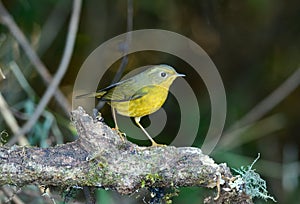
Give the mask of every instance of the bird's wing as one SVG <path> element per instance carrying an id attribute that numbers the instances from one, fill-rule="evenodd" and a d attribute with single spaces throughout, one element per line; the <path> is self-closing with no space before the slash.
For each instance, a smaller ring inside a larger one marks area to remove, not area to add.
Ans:
<path id="1" fill-rule="evenodd" d="M 123 83 L 124 81 L 116 83 L 110 85 L 107 87 L 97 91 L 98 92 L 93 92 L 85 94 L 79 95 L 75 97 L 76 99 L 83 98 L 90 98 L 95 97 L 100 99 L 104 101 L 106 101 L 110 100 L 109 97 L 110 96 L 105 97 L 109 92 L 111 90 L 117 86 Z"/>
<path id="2" fill-rule="evenodd" d="M 128 101 L 132 100 L 132 95 L 134 95 L 136 91 L 135 88 L 136 84 L 136 79 L 134 78 L 129 78 L 129 79 L 113 84 L 105 88 L 98 91 L 97 92 L 96 97 L 103 101 L 120 102 Z"/>
<path id="3" fill-rule="evenodd" d="M 110 85 L 104 88 L 97 91 L 97 93 L 106 92 L 119 85 L 123 84 L 123 83 L 127 81 L 120 81 L 122 82 L 118 82 Z"/>
<path id="4" fill-rule="evenodd" d="M 147 94 L 154 86 L 150 85 L 145 85 L 142 88 L 136 87 L 140 85 L 137 82 L 138 78 L 129 78 L 129 79 L 119 82 L 113 84 L 109 86 L 99 90 L 96 92 L 79 96 L 80 98 L 83 97 L 95 97 L 102 101 L 117 102 L 122 102 L 134 100 L 139 98 Z"/>
<path id="5" fill-rule="evenodd" d="M 134 100 L 140 98 L 145 95 L 149 93 L 149 91 L 155 87 L 154 85 L 149 85 L 147 86 L 143 86 L 145 87 L 141 88 L 134 93 L 131 97 L 130 100 Z"/>
<path id="6" fill-rule="evenodd" d="M 129 88 L 127 87 L 121 87 L 126 89 L 122 89 L 122 91 L 116 90 L 118 89 L 112 90 L 110 91 L 101 98 L 102 101 L 104 97 L 104 100 L 107 100 L 114 102 L 122 102 L 134 100 L 140 98 L 145 95 L 148 94 L 150 89 L 154 88 L 155 87 L 151 85 L 147 85 L 149 86 L 146 86 L 137 90 L 138 91 Z"/>
<path id="7" fill-rule="evenodd" d="M 116 91 L 115 91 L 118 86 L 124 83 L 124 81 L 123 81 L 116 83 L 112 84 L 107 87 L 97 91 L 95 95 L 97 98 L 103 101 L 113 101 L 113 98 L 118 101 L 124 100 L 124 96 Z"/>

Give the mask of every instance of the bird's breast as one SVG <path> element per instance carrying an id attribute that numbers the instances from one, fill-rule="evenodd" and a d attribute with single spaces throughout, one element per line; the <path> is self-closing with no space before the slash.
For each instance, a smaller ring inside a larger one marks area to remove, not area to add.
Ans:
<path id="1" fill-rule="evenodd" d="M 122 102 L 113 102 L 112 101 L 111 106 L 116 109 L 119 114 L 130 117 L 140 117 L 148 115 L 157 111 L 164 103 L 167 97 L 168 93 L 168 89 L 165 88 L 161 86 L 156 86 L 156 87 L 149 89 L 149 91 L 144 95 L 139 98 L 133 100 Z"/>

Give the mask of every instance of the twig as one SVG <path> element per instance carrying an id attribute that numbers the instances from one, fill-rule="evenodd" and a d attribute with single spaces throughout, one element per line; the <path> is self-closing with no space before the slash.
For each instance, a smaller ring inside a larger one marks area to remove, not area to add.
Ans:
<path id="1" fill-rule="evenodd" d="M 1 77 L 0 81 L 4 79 L 6 79 L 6 78 L 2 71 L 1 66 L 0 69 L 0 77 Z"/>
<path id="2" fill-rule="evenodd" d="M 25 36 L 19 28 L 15 22 L 12 17 L 5 8 L 2 3 L 2 1 L 0 1 L 0 22 L 6 26 L 7 26 L 10 31 L 15 38 L 21 46 L 25 52 L 31 62 L 35 67 L 38 72 L 46 83 L 48 85 L 52 82 L 52 78 L 48 70 L 36 53 L 30 45 Z M 67 114 L 69 114 L 70 109 L 71 111 L 71 106 L 68 101 L 65 97 L 60 90 L 56 90 L 55 94 L 55 98 L 58 102 L 65 112 Z"/>
<path id="3" fill-rule="evenodd" d="M 14 134 L 19 133 L 17 132 L 21 129 L 20 128 L 15 118 L 9 108 L 9 107 L 1 93 L 0 94 L 0 111 L 5 121 L 8 125 Z M 28 140 L 26 138 L 22 133 L 17 139 L 19 144 L 20 145 L 24 146 L 29 144 Z"/>
<path id="4" fill-rule="evenodd" d="M 299 86 L 300 82 L 300 68 L 299 68 L 287 79 L 276 89 L 263 100 L 259 103 L 243 117 L 232 125 L 227 131 L 225 131 L 222 141 L 223 140 L 227 141 L 226 142 L 222 142 L 219 144 L 230 144 L 236 137 L 238 135 L 233 133 L 238 129 L 245 127 L 248 125 L 260 119 L 283 100 L 293 91 Z M 240 132 L 240 134 L 246 130 L 248 129 L 246 127 L 244 131 Z"/>
<path id="5" fill-rule="evenodd" d="M 143 188 L 177 187 L 186 186 L 199 186 L 207 188 L 214 188 L 219 184 L 218 199 L 213 203 L 252 203 L 251 198 L 238 188 L 231 188 L 228 183 L 233 176 L 226 164 L 217 164 L 209 157 L 203 154 L 200 149 L 192 147 L 180 147 L 178 148 L 170 146 L 160 147 L 140 147 L 128 141 L 123 141 L 116 132 L 103 123 L 87 115 L 83 109 L 80 107 L 72 112 L 72 118 L 79 135 L 79 139 L 71 143 L 48 148 L 26 147 L 15 146 L 11 147 L 4 146 L 0 146 L 0 185 L 11 184 L 18 186 L 22 186 L 30 184 L 42 185 L 46 186 L 50 185 L 68 188 L 74 186 L 91 186 L 114 190 L 121 194 L 131 194 Z"/>
<path id="6" fill-rule="evenodd" d="M 18 65 L 15 61 L 11 61 L 9 64 L 9 67 L 12 71 L 23 90 L 26 92 L 28 97 L 33 101 L 34 101 L 34 99 L 37 95 L 30 85 L 28 81 L 27 81 L 25 77 L 22 73 L 19 66 Z"/>
<path id="7" fill-rule="evenodd" d="M 57 1 L 56 5 L 55 6 L 46 20 L 44 24 L 41 29 L 41 37 L 39 41 L 37 52 L 39 55 L 43 55 L 46 50 L 50 47 L 58 34 L 61 30 L 61 29 L 65 24 L 71 11 L 71 9 L 69 5 L 70 2 L 66 1 Z"/>
<path id="8" fill-rule="evenodd" d="M 283 100 L 293 91 L 299 86 L 300 82 L 300 68 L 299 68 L 286 80 L 276 89 L 274 91 L 258 104 L 241 119 L 234 124 L 233 127 L 238 126 L 243 126 L 253 122 L 256 121 L 261 118 L 278 104 Z"/>
<path id="9" fill-rule="evenodd" d="M 120 65 L 116 74 L 115 75 L 113 80 L 112 83 L 115 83 L 119 81 L 123 73 L 125 68 L 128 63 L 128 56 L 127 56 L 130 44 L 131 44 L 132 35 L 131 35 L 130 31 L 132 31 L 133 25 L 133 4 L 132 0 L 127 0 L 127 29 L 126 40 L 123 44 L 122 49 L 121 47 L 124 56 L 123 57 Z"/>
<path id="10" fill-rule="evenodd" d="M 1 190 L 5 193 L 8 198 L 8 201 L 5 203 L 10 203 L 8 202 L 12 201 L 16 204 L 24 204 L 24 203 L 15 193 L 11 191 L 12 190 L 8 188 L 4 186 L 4 187 L 1 188 Z"/>
<path id="11" fill-rule="evenodd" d="M 112 84 L 113 84 L 119 81 L 128 63 L 128 56 L 127 56 L 130 44 L 131 44 L 132 35 L 130 32 L 133 28 L 133 0 L 127 0 L 127 31 L 126 38 L 125 42 L 120 45 L 120 48 L 122 52 L 123 56 L 123 57 L 120 64 L 118 69 L 111 83 Z M 99 110 L 106 104 L 101 101 L 99 101 L 96 107 L 97 110 Z"/>
<path id="12" fill-rule="evenodd" d="M 69 27 L 66 44 L 63 56 L 57 72 L 54 77 L 47 90 L 40 101 L 34 113 L 31 117 L 20 130 L 17 135 L 16 133 L 8 143 L 8 145 L 11 145 L 15 143 L 20 135 L 27 133 L 32 127 L 36 122 L 50 100 L 52 96 L 57 88 L 67 69 L 70 61 L 74 46 L 78 27 L 82 1 L 80 0 L 74 0 L 73 9 Z"/>

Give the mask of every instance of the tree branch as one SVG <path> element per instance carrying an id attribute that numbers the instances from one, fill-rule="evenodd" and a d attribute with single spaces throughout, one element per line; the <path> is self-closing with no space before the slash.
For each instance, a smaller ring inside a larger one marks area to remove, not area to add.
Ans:
<path id="1" fill-rule="evenodd" d="M 170 146 L 162 147 L 140 147 L 128 141 L 122 141 L 118 134 L 117 134 L 100 120 L 95 121 L 80 107 L 72 112 L 72 119 L 80 136 L 76 141 L 66 144 L 48 148 L 11 146 L 13 147 L 0 146 L 0 185 L 11 184 L 11 185 L 22 186 L 29 184 L 35 184 L 49 186 L 61 186 L 66 188 L 72 186 L 94 186 L 108 189 L 115 190 L 121 194 L 130 194 L 143 187 L 164 187 L 199 186 L 209 188 L 217 187 L 218 191 L 215 200 L 211 198 L 214 203 L 252 203 L 251 199 L 243 192 L 234 188 L 229 185 L 233 178 L 229 168 L 224 164 L 217 164 L 209 157 L 203 154 L 200 149 L 191 147 L 182 147 L 178 148 Z"/>

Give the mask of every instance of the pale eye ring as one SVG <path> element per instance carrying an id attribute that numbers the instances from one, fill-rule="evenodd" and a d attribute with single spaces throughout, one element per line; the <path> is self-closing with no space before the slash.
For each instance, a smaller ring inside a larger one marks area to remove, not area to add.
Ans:
<path id="1" fill-rule="evenodd" d="M 164 72 L 161 72 L 160 75 L 160 76 L 164 78 L 168 75 Z"/>

